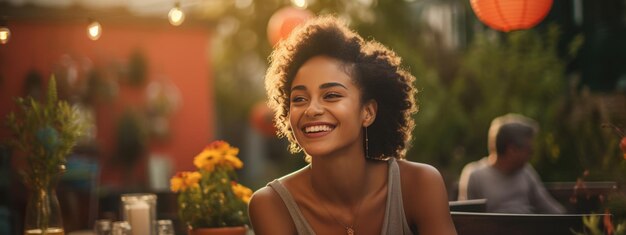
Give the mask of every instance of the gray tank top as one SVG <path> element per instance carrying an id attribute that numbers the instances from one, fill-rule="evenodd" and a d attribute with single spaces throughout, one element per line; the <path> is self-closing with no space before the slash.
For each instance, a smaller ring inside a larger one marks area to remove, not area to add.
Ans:
<path id="1" fill-rule="evenodd" d="M 401 187 L 400 174 L 399 168 L 395 158 L 389 158 L 388 194 L 387 195 L 385 215 L 381 235 L 398 235 L 402 234 L 411 235 L 413 234 L 410 229 L 406 220 L 403 204 Z M 297 204 L 289 192 L 278 179 L 277 179 L 267 184 L 277 192 L 285 204 L 292 218 L 299 235 L 314 235 L 315 233 L 301 213 Z"/>

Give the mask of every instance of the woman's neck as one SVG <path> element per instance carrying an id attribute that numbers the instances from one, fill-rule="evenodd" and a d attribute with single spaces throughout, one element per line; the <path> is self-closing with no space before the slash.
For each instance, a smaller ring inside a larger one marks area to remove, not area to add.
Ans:
<path id="1" fill-rule="evenodd" d="M 363 198 L 367 191 L 368 181 L 369 181 L 367 172 L 368 164 L 363 153 L 358 153 L 339 156 L 322 156 L 312 157 L 310 176 L 311 182 L 311 186 L 318 196 L 335 205 L 339 204 L 350 205 L 356 204 Z"/>

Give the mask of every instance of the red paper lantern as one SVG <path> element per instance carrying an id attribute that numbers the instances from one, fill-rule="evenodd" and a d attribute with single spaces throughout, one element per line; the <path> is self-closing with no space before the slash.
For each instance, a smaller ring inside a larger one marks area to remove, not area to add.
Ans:
<path id="1" fill-rule="evenodd" d="M 314 17 L 314 14 L 307 10 L 293 7 L 284 7 L 273 14 L 269 20 L 267 30 L 268 39 L 271 45 L 273 46 L 281 40 L 287 37 L 293 29 L 297 26 L 301 24 L 310 18 Z"/>
<path id="2" fill-rule="evenodd" d="M 553 0 L 470 0 L 471 7 L 479 19 L 481 21 L 493 29 L 506 32 L 516 30 L 528 29 L 533 27 L 543 20 L 548 13 L 553 3 Z"/>
<path id="3" fill-rule="evenodd" d="M 252 107 L 250 114 L 250 121 L 253 128 L 263 135 L 268 137 L 272 137 L 276 136 L 277 130 L 274 124 L 273 119 L 273 111 L 263 102 L 259 102 Z"/>

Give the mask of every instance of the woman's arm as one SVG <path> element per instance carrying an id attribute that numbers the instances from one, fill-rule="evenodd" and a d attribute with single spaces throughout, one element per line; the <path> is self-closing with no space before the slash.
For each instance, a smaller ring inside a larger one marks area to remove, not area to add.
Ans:
<path id="1" fill-rule="evenodd" d="M 280 197 L 271 187 L 264 187 L 254 193 L 250 201 L 248 208 L 251 224 L 256 235 L 263 235 L 267 234 L 276 235 L 292 235 L 297 233 L 294 225 L 287 209 Z"/>
<path id="2" fill-rule="evenodd" d="M 405 209 L 409 224 L 416 225 L 420 234 L 428 234 L 455 235 L 456 231 L 450 214 L 446 189 L 442 178 L 438 170 L 431 166 L 425 164 L 415 163 L 407 161 L 399 161 L 401 170 L 403 197 Z"/>

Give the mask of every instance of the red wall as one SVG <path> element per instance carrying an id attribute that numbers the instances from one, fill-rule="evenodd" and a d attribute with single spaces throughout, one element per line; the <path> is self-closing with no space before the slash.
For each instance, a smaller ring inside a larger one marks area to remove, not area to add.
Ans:
<path id="1" fill-rule="evenodd" d="M 170 137 L 165 141 L 150 141 L 149 152 L 165 154 L 172 158 L 175 171 L 193 169 L 192 158 L 214 137 L 214 109 L 213 80 L 209 57 L 210 34 L 207 27 L 175 27 L 168 25 L 121 23 L 103 23 L 103 35 L 96 41 L 89 40 L 86 34 L 86 22 L 11 21 L 9 25 L 12 33 L 10 43 L 0 46 L 0 116 L 3 123 L 7 114 L 16 108 L 12 99 L 17 96 L 23 96 L 23 84 L 28 71 L 34 69 L 40 72 L 46 82 L 64 54 L 69 54 L 73 59 L 89 58 L 95 66 L 107 66 L 113 62 L 127 63 L 132 53 L 138 49 L 142 51 L 147 63 L 147 79 L 152 80 L 165 76 L 179 88 L 182 105 L 172 115 L 169 122 L 171 130 Z M 102 183 L 114 186 L 123 184 L 127 179 L 123 179 L 121 169 L 110 161 L 115 151 L 115 131 L 118 119 L 126 109 L 145 106 L 145 86 L 135 87 L 120 83 L 119 95 L 112 100 L 98 103 L 95 108 L 97 131 L 96 141 L 99 151 L 99 159 L 103 168 Z M 136 169 L 136 176 L 145 177 L 145 160 Z M 7 128 L 3 126 L 0 130 L 0 139 L 8 138 Z M 78 78 L 84 79 L 85 75 Z"/>

